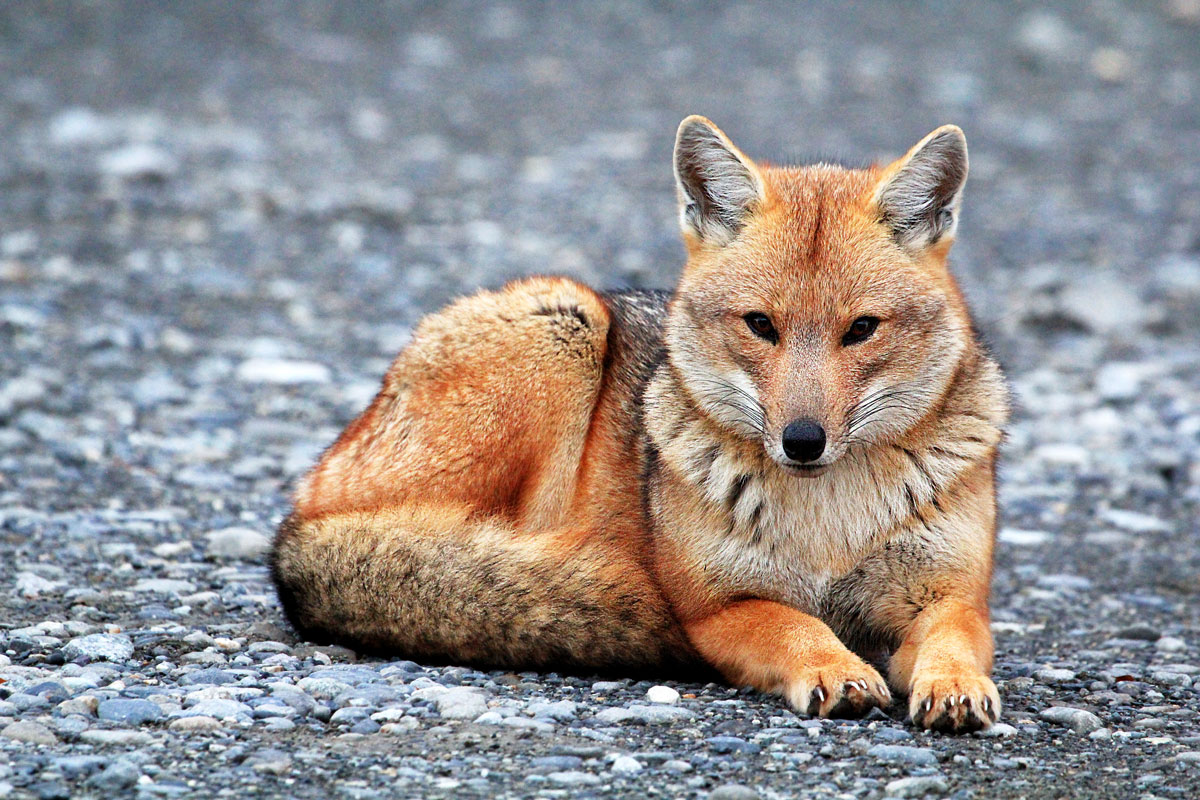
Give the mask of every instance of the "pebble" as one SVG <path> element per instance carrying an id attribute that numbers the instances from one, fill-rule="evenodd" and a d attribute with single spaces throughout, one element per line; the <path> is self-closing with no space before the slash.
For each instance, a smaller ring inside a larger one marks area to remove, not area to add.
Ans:
<path id="1" fill-rule="evenodd" d="M 232 527 L 206 533 L 207 544 L 206 553 L 210 559 L 254 559 L 260 557 L 269 550 L 271 542 L 267 536 L 254 529 L 242 527 Z"/>
<path id="2" fill-rule="evenodd" d="M 126 179 L 152 178 L 161 179 L 169 177 L 177 171 L 178 165 L 174 158 L 159 148 L 145 144 L 134 144 L 104 153 L 101 157 L 98 164 L 101 171 L 117 178 Z"/>
<path id="3" fill-rule="evenodd" d="M 71 639 L 63 648 L 65 658 L 72 661 L 77 660 L 123 662 L 132 657 L 135 647 L 129 636 L 121 634 L 91 634 Z"/>
<path id="4" fill-rule="evenodd" d="M 447 719 L 464 719 L 473 720 L 488 710 L 486 697 L 480 690 L 464 687 L 456 687 L 436 695 L 433 699 L 440 715 Z"/>
<path id="5" fill-rule="evenodd" d="M 263 383 L 279 385 L 291 385 L 317 383 L 329 383 L 333 375 L 327 366 L 315 362 L 284 359 L 262 358 L 251 358 L 241 363 L 236 370 L 236 379 L 248 383 Z"/>
<path id="6" fill-rule="evenodd" d="M 97 711 L 99 719 L 123 725 L 139 726 L 149 722 L 155 722 L 161 720 L 164 715 L 162 709 L 154 703 L 146 700 L 134 699 L 113 699 L 100 702 Z"/>
<path id="7" fill-rule="evenodd" d="M 572 770 L 568 771 L 551 772 L 546 776 L 551 782 L 569 786 L 584 786 L 597 785 L 602 782 L 600 777 L 586 772 Z"/>
<path id="8" fill-rule="evenodd" d="M 727 784 L 718 787 L 708 794 L 708 800 L 759 800 L 760 796 L 758 792 L 744 785 L 738 784 Z"/>
<path id="9" fill-rule="evenodd" d="M 885 795 L 890 797 L 911 798 L 918 798 L 933 795 L 941 795 L 949 792 L 949 786 L 946 780 L 940 776 L 913 776 L 889 781 L 885 788 Z"/>
<path id="10" fill-rule="evenodd" d="M 626 755 L 622 755 L 615 758 L 610 768 L 615 774 L 628 775 L 636 774 L 642 771 L 643 767 L 642 763 L 635 758 Z"/>
<path id="11" fill-rule="evenodd" d="M 898 763 L 916 766 L 931 766 L 937 764 L 937 757 L 931 749 L 899 745 L 876 744 L 867 749 L 867 755 L 888 763 Z"/>
<path id="12" fill-rule="evenodd" d="M 1047 667 L 1036 671 L 1033 676 L 1037 680 L 1044 683 L 1052 684 L 1065 683 L 1075 680 L 1076 674 L 1073 670 Z"/>
<path id="13" fill-rule="evenodd" d="M 681 696 L 679 692 L 671 687 L 660 685 L 656 685 L 647 690 L 646 699 L 650 702 L 655 704 L 670 705 L 675 705 L 680 702 Z"/>
<path id="14" fill-rule="evenodd" d="M 547 718 L 562 722 L 573 720 L 577 717 L 578 704 L 568 699 L 555 702 L 531 702 L 527 708 L 528 712 L 536 718 Z"/>
<path id="15" fill-rule="evenodd" d="M 80 740 L 88 744 L 103 746 L 144 746 L 150 744 L 152 740 L 150 735 L 140 731 L 120 730 L 86 730 L 80 734 Z"/>
<path id="16" fill-rule="evenodd" d="M 58 737 L 44 725 L 33 721 L 23 720 L 9 723 L 0 730 L 0 737 L 24 743 L 42 745 L 52 745 L 58 743 Z"/>
<path id="17" fill-rule="evenodd" d="M 1054 706 L 1043 710 L 1039 714 L 1040 718 L 1069 727 L 1077 733 L 1083 735 L 1088 734 L 1103 727 L 1102 721 L 1094 714 L 1085 710 L 1063 706 Z"/>
<path id="18" fill-rule="evenodd" d="M 751 754 L 759 752 L 761 749 L 759 745 L 755 743 L 749 742 L 739 737 L 729 736 L 716 736 L 706 739 L 707 744 L 712 751 L 718 753 L 744 753 Z"/>
<path id="19" fill-rule="evenodd" d="M 135 765 L 124 759 L 120 759 L 112 762 L 102 771 L 89 778 L 85 783 L 88 787 L 107 792 L 118 792 L 129 788 L 136 784 L 141 775 L 141 770 Z"/>
<path id="20" fill-rule="evenodd" d="M 169 730 L 184 732 L 206 732 L 219 730 L 223 728 L 222 723 L 210 716 L 198 716 L 180 717 L 172 720 L 168 726 Z"/>

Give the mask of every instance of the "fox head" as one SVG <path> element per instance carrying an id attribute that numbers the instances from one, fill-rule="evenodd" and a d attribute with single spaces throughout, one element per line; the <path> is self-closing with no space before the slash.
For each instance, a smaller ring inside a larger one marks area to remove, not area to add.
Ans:
<path id="1" fill-rule="evenodd" d="M 760 441 L 769 458 L 797 474 L 816 476 L 853 450 L 898 441 L 934 413 L 972 339 L 968 310 L 947 266 L 968 167 L 965 135 L 952 124 L 936 129 L 893 164 L 856 170 L 826 165 L 778 168 L 754 163 L 705 117 L 693 116 L 682 121 L 675 144 L 674 167 L 687 262 L 670 307 L 666 331 L 669 357 L 687 393 L 708 416 L 740 437 Z"/>

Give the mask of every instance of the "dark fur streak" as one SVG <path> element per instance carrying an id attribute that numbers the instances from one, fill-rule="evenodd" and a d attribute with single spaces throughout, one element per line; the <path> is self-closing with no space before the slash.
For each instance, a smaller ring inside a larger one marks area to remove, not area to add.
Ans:
<path id="1" fill-rule="evenodd" d="M 751 474 L 745 474 L 738 477 L 733 484 L 726 502 L 727 509 L 732 513 L 736 507 L 751 478 Z"/>

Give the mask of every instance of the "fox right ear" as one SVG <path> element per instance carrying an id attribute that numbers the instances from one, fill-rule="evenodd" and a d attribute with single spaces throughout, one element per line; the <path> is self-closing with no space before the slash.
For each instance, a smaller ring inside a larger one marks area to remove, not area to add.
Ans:
<path id="1" fill-rule="evenodd" d="M 764 199 L 764 183 L 756 167 L 710 120 L 694 114 L 683 121 L 678 130 L 674 151 L 674 170 L 680 207 L 681 226 L 685 235 L 716 244 L 727 244 L 741 231 L 747 217 Z"/>

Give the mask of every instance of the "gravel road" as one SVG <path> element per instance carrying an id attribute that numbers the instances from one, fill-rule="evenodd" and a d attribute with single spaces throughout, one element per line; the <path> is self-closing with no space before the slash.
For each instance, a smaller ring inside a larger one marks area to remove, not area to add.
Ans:
<path id="1" fill-rule="evenodd" d="M 740 800 L 795 797 L 1184 798 L 1200 796 L 1200 41 L 1198 1 L 1069 3 L 451 4 L 86 2 L 0 5 L 0 776 L 0 798 L 123 797 L 672 797 Z M 1000 487 L 1004 515 L 992 599 L 1005 718 L 988 734 L 955 738 L 915 731 L 895 711 L 854 722 L 801 719 L 774 699 L 721 686 L 427 667 L 298 642 L 282 620 L 263 554 L 295 480 L 365 402 L 417 318 L 457 294 L 527 273 L 566 273 L 603 286 L 671 286 L 681 263 L 669 164 L 674 127 L 688 112 L 710 115 L 750 154 L 775 160 L 891 158 L 944 121 L 964 126 L 973 165 L 955 261 L 981 326 L 1012 376 L 1019 407 L 1004 454 Z"/>

